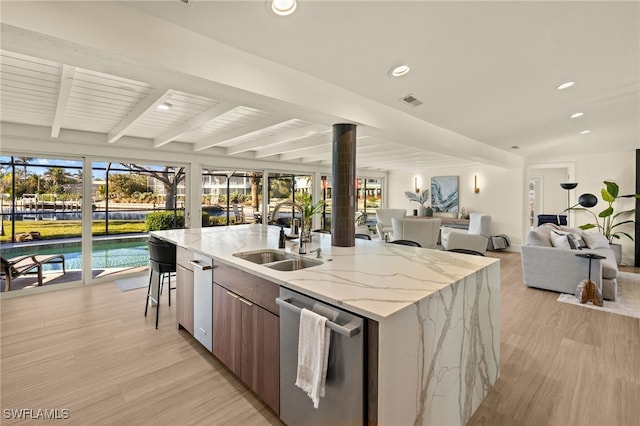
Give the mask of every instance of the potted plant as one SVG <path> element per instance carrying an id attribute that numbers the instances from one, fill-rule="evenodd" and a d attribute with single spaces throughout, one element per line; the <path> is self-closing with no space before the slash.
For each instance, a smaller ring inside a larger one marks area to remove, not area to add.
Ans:
<path id="1" fill-rule="evenodd" d="M 296 203 L 301 207 L 303 218 L 303 230 L 305 235 L 301 236 L 303 241 L 310 241 L 310 234 L 312 226 L 312 220 L 314 215 L 321 213 L 325 204 L 324 200 L 320 200 L 314 204 L 312 201 L 311 195 L 307 193 L 302 193 L 296 196 Z"/>
<path id="2" fill-rule="evenodd" d="M 613 242 L 619 240 L 623 235 L 633 241 L 633 236 L 619 228 L 623 225 L 634 223 L 634 220 L 624 219 L 636 210 L 632 209 L 616 212 L 614 209 L 614 202 L 619 198 L 629 198 L 633 197 L 640 198 L 640 194 L 634 194 L 621 196 L 619 193 L 619 187 L 614 181 L 604 181 L 605 187 L 601 189 L 601 196 L 603 201 L 607 204 L 606 208 L 597 215 L 591 211 L 584 208 L 574 208 L 572 209 L 588 211 L 594 216 L 595 223 L 590 223 L 578 226 L 580 229 L 585 230 L 596 228 L 606 237 L 610 245 L 616 254 L 617 262 L 621 263 L 621 245 Z"/>
<path id="3" fill-rule="evenodd" d="M 433 210 L 429 207 L 425 207 L 424 204 L 429 201 L 429 188 L 421 192 L 418 191 L 415 193 L 411 191 L 405 191 L 405 194 L 410 201 L 414 201 L 420 204 L 420 208 L 419 215 L 429 216 L 433 216 Z"/>

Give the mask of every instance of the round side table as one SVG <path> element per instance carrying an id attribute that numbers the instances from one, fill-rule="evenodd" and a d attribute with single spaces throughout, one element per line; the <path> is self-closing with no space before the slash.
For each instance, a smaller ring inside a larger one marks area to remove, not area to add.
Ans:
<path id="1" fill-rule="evenodd" d="M 591 264 L 593 259 L 599 260 L 607 258 L 606 257 L 598 254 L 592 253 L 578 253 L 574 256 L 589 259 L 588 279 L 586 283 L 584 291 L 586 295 L 581 298 L 581 303 L 585 303 L 591 301 L 594 305 L 599 306 L 603 306 L 602 293 L 602 283 L 596 285 L 591 279 Z"/>

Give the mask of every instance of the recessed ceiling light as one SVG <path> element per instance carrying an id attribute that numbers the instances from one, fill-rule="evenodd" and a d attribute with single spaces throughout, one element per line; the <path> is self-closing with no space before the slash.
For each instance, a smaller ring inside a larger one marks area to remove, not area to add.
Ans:
<path id="1" fill-rule="evenodd" d="M 296 0 L 272 0 L 272 11 L 276 14 L 282 16 L 287 16 L 291 14 L 296 10 L 297 4 Z"/>
<path id="2" fill-rule="evenodd" d="M 566 82 L 565 82 L 556 87 L 557 90 L 563 90 L 568 88 L 574 85 L 576 83 L 572 81 L 568 81 Z"/>
<path id="3" fill-rule="evenodd" d="M 167 102 L 165 102 L 161 104 L 156 108 L 159 110 L 169 110 L 173 105 Z"/>
<path id="4" fill-rule="evenodd" d="M 576 118 L 582 117 L 585 114 L 582 112 L 577 112 L 573 114 L 569 117 L 573 119 Z"/>
<path id="5" fill-rule="evenodd" d="M 395 67 L 390 71 L 390 75 L 393 77 L 398 77 L 406 75 L 410 70 L 409 66 L 404 64 Z"/>
<path id="6" fill-rule="evenodd" d="M 590 130 L 584 130 L 580 132 L 580 135 L 584 135 L 589 133 L 592 131 Z"/>

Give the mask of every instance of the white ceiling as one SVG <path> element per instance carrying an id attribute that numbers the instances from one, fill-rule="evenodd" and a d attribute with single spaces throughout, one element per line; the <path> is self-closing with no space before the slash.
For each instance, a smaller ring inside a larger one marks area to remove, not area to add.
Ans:
<path id="1" fill-rule="evenodd" d="M 331 164 L 331 124 L 343 120 L 358 124 L 358 169 L 387 170 L 463 165 L 473 162 L 508 165 L 522 157 L 583 152 L 626 151 L 640 147 L 640 2 L 566 2 L 300 1 L 296 14 L 285 18 L 270 14 L 267 1 L 170 1 L 130 2 L 2 2 L 1 121 L 48 127 L 54 139 L 69 129 L 104 134 L 105 144 L 149 139 L 155 149 L 170 150 L 180 146 L 202 154 L 323 165 Z M 386 74 L 392 66 L 403 63 L 412 66 L 409 75 L 394 80 Z M 201 36 L 216 40 L 216 55 L 202 55 Z M 424 103 L 416 108 L 403 104 L 400 99 L 410 93 Z M 565 80 L 575 80 L 575 86 L 562 92 L 554 88 Z M 169 111 L 157 111 L 156 106 L 164 101 L 174 105 Z M 584 112 L 580 119 L 569 119 L 573 112 Z M 99 32 L 101 24 L 111 32 Z M 109 21 L 109 12 L 119 18 Z"/>

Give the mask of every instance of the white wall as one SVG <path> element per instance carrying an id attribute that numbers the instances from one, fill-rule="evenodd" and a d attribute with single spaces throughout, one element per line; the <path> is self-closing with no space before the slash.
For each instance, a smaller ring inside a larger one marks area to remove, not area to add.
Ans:
<path id="1" fill-rule="evenodd" d="M 398 172 L 390 172 L 388 180 L 387 207 L 407 209 L 408 214 L 412 214 L 412 210 L 418 207 L 417 203 L 409 201 L 404 194 L 405 191 L 414 190 L 414 179 L 417 175 L 420 189 L 430 188 L 431 176 L 459 176 L 459 208 L 464 207 L 467 211 L 486 213 L 492 215 L 491 235 L 504 234 L 509 236 L 513 248 L 516 249 L 522 242 L 522 232 L 524 212 L 524 180 L 523 169 L 506 169 L 497 167 L 481 165 L 465 167 L 452 167 L 423 170 L 417 170 Z M 477 195 L 474 191 L 474 178 L 476 174 L 480 191 Z"/>

